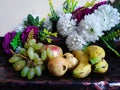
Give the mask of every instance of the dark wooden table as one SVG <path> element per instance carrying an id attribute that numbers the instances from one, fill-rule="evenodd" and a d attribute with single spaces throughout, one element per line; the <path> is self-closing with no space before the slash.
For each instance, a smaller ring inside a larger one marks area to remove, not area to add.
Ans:
<path id="1" fill-rule="evenodd" d="M 0 38 L 0 90 L 34 90 L 53 90 L 68 90 L 66 89 L 73 90 L 120 90 L 120 58 L 119 58 L 114 54 L 109 51 L 106 50 L 106 59 L 109 65 L 109 71 L 104 74 L 96 74 L 92 72 L 89 76 L 83 79 L 77 79 L 73 78 L 70 72 L 66 73 L 63 77 L 57 78 L 54 77 L 50 75 L 50 74 L 46 69 L 45 73 L 44 71 L 41 77 L 37 77 L 32 80 L 28 80 L 25 78 L 21 78 L 20 73 L 13 70 L 11 66 L 7 61 L 10 56 L 6 55 L 3 50 L 2 47 L 2 42 L 3 38 Z M 117 45 L 119 46 L 119 42 Z"/>

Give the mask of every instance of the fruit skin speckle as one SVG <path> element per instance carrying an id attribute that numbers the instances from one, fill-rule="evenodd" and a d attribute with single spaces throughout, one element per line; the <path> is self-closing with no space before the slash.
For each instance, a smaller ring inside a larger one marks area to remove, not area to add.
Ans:
<path id="1" fill-rule="evenodd" d="M 62 76 L 66 73 L 68 68 L 68 64 L 66 60 L 62 57 L 55 57 L 50 60 L 49 61 L 47 66 L 50 73 L 54 76 L 58 77 Z"/>

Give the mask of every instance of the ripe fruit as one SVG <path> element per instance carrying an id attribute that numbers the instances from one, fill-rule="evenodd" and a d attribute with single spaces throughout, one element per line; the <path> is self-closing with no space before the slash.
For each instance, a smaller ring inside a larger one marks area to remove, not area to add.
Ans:
<path id="1" fill-rule="evenodd" d="M 89 59 L 89 58 L 87 54 L 83 51 L 79 50 L 77 50 L 73 52 L 74 56 L 78 59 L 79 63 L 77 67 L 72 71 L 73 75 L 73 77 L 78 78 L 83 78 L 88 76 L 91 72 L 92 68 L 91 67 L 91 63 L 90 65 L 88 61 Z"/>
<path id="2" fill-rule="evenodd" d="M 53 58 L 54 57 L 63 56 L 63 52 L 61 48 L 62 47 L 60 47 L 56 45 L 46 45 L 47 54 L 49 59 Z"/>
<path id="3" fill-rule="evenodd" d="M 42 72 L 41 67 L 40 66 L 36 66 L 35 69 L 35 73 L 37 76 L 41 76 Z"/>
<path id="4" fill-rule="evenodd" d="M 25 60 L 20 60 L 16 62 L 13 64 L 13 67 L 15 71 L 19 71 L 19 70 L 23 69 L 26 63 Z"/>
<path id="5" fill-rule="evenodd" d="M 105 56 L 105 52 L 103 48 L 99 46 L 95 45 L 91 45 L 87 47 L 85 51 L 86 51 L 86 52 L 90 57 L 90 61 L 92 65 L 97 63 L 101 61 Z"/>
<path id="6" fill-rule="evenodd" d="M 27 74 L 27 78 L 30 80 L 31 79 L 35 76 L 35 69 L 34 68 L 30 68 Z"/>
<path id="7" fill-rule="evenodd" d="M 50 73 L 55 76 L 58 77 L 63 76 L 66 72 L 68 68 L 68 64 L 66 60 L 62 57 L 55 57 L 50 60 L 49 61 L 47 66 Z"/>
<path id="8" fill-rule="evenodd" d="M 102 60 L 98 63 L 93 66 L 93 72 L 98 73 L 105 73 L 108 69 L 108 64 L 104 58 L 103 60 Z"/>
<path id="9" fill-rule="evenodd" d="M 16 55 L 14 55 L 8 60 L 10 64 L 11 63 L 14 63 L 22 59 Z"/>
<path id="10" fill-rule="evenodd" d="M 24 77 L 26 77 L 28 73 L 29 69 L 29 68 L 30 67 L 26 66 L 22 69 L 21 74 L 21 76 Z"/>
<path id="11" fill-rule="evenodd" d="M 63 56 L 66 60 L 68 63 L 68 70 L 72 70 L 77 66 L 78 62 L 78 60 L 74 57 L 72 53 L 65 53 Z"/>
<path id="12" fill-rule="evenodd" d="M 34 58 L 34 51 L 33 47 L 29 47 L 27 51 L 27 53 L 30 59 L 33 60 Z"/>
<path id="13" fill-rule="evenodd" d="M 91 70 L 91 66 L 88 62 L 88 64 L 79 64 L 73 71 L 73 77 L 78 78 L 84 78 L 88 76 L 91 72 L 92 68 Z"/>

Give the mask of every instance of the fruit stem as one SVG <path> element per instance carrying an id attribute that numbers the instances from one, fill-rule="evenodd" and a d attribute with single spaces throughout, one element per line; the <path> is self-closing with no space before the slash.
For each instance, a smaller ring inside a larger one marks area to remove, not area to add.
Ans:
<path id="1" fill-rule="evenodd" d="M 23 58 L 28 61 L 30 60 L 26 57 L 20 54 L 16 54 L 11 48 L 10 51 L 13 55 L 16 55 Z"/>

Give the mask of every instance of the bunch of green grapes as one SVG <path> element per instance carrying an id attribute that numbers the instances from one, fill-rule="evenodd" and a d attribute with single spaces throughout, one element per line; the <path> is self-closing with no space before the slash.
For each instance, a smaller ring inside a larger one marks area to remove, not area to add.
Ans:
<path id="1" fill-rule="evenodd" d="M 42 71 L 46 70 L 45 69 L 45 63 L 49 54 L 46 53 L 50 51 L 45 49 L 45 45 L 44 44 L 40 42 L 36 43 L 36 40 L 34 39 L 32 39 L 28 41 L 29 42 L 25 44 L 23 48 L 21 48 L 18 54 L 15 53 L 9 60 L 9 62 L 13 64 L 13 67 L 15 71 L 21 71 L 21 76 L 24 77 L 28 77 L 26 78 L 31 79 L 36 76 L 40 76 L 42 75 Z"/>

